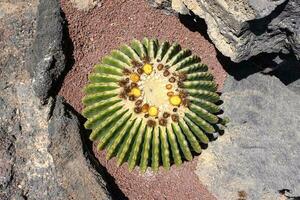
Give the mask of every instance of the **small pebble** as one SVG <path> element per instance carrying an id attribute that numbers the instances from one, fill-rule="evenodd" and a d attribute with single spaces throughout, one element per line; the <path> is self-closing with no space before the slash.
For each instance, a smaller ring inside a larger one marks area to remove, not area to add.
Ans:
<path id="1" fill-rule="evenodd" d="M 127 96 L 125 92 L 124 91 L 120 93 L 119 96 L 120 98 L 125 99 L 126 99 L 126 95 Z"/>
<path id="2" fill-rule="evenodd" d="M 178 87 L 183 87 L 183 82 L 181 81 L 178 82 Z"/>
<path id="3" fill-rule="evenodd" d="M 138 86 L 137 83 L 132 82 L 131 85 L 131 87 L 137 87 Z"/>
<path id="4" fill-rule="evenodd" d="M 188 96 L 187 92 L 181 90 L 179 93 L 179 96 L 182 98 L 184 98 Z"/>
<path id="5" fill-rule="evenodd" d="M 188 99 L 184 99 L 182 103 L 184 106 L 188 107 L 190 105 L 190 101 Z"/>
<path id="6" fill-rule="evenodd" d="M 168 96 L 170 97 L 174 95 L 174 92 L 170 91 L 172 92 L 168 92 L 167 95 Z"/>
<path id="7" fill-rule="evenodd" d="M 135 103 L 135 105 L 139 106 L 140 105 L 141 105 L 143 101 L 141 100 L 137 100 Z"/>
<path id="8" fill-rule="evenodd" d="M 167 120 L 166 120 L 162 118 L 162 119 L 159 120 L 159 124 L 163 126 L 166 126 L 167 122 Z"/>
<path id="9" fill-rule="evenodd" d="M 151 127 L 153 127 L 157 124 L 156 123 L 154 120 L 149 119 L 147 122 L 147 125 Z"/>
<path id="10" fill-rule="evenodd" d="M 143 74 L 143 69 L 142 68 L 138 68 L 137 71 L 139 74 Z"/>
<path id="11" fill-rule="evenodd" d="M 171 115 L 169 113 L 165 112 L 164 111 L 163 116 L 165 118 L 167 118 Z"/>
<path id="12" fill-rule="evenodd" d="M 129 75 L 131 72 L 129 69 L 125 68 L 123 70 L 123 74 L 125 75 Z"/>
<path id="13" fill-rule="evenodd" d="M 124 90 L 127 94 L 128 93 L 131 91 L 131 88 L 129 87 L 125 87 Z"/>
<path id="14" fill-rule="evenodd" d="M 170 73 L 167 69 L 163 72 L 163 76 L 167 77 L 168 75 L 169 77 Z"/>
<path id="15" fill-rule="evenodd" d="M 169 77 L 169 82 L 173 83 L 177 80 L 173 77 L 171 77 L 170 79 Z"/>
<path id="16" fill-rule="evenodd" d="M 147 56 L 146 56 L 142 58 L 143 62 L 145 63 L 149 63 L 150 62 L 150 58 Z"/>
<path id="17" fill-rule="evenodd" d="M 175 114 L 174 113 L 171 117 L 171 118 L 174 122 L 178 122 L 179 120 L 179 116 Z"/>
<path id="18" fill-rule="evenodd" d="M 167 87 L 165 88 L 169 90 L 172 89 L 172 84 L 168 84 L 165 86 Z"/>
<path id="19" fill-rule="evenodd" d="M 130 97 L 129 95 L 129 100 L 132 101 L 136 100 L 135 99 L 135 98 L 132 94 Z"/>
<path id="20" fill-rule="evenodd" d="M 142 110 L 141 107 L 135 107 L 134 109 L 135 113 L 141 113 Z"/>
<path id="21" fill-rule="evenodd" d="M 159 64 L 157 67 L 157 68 L 160 72 L 164 67 L 164 65 L 163 64 Z"/>
<path id="22" fill-rule="evenodd" d="M 128 82 L 127 81 L 123 79 L 124 80 L 120 80 L 118 84 L 120 84 L 118 85 L 122 87 L 126 86 Z"/>
<path id="23" fill-rule="evenodd" d="M 182 73 L 180 73 L 179 76 L 179 80 L 182 81 L 186 80 L 186 75 Z"/>
<path id="24" fill-rule="evenodd" d="M 134 60 L 130 63 L 134 66 L 132 67 L 138 67 L 142 65 L 143 64 L 135 60 Z"/>
<path id="25" fill-rule="evenodd" d="M 146 113 L 147 111 L 148 113 L 149 108 L 149 104 L 144 104 L 142 107 L 142 112 Z"/>

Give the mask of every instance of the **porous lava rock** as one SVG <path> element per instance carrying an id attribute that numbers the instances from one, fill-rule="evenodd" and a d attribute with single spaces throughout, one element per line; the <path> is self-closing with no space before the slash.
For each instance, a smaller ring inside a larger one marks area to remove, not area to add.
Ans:
<path id="1" fill-rule="evenodd" d="M 54 89 L 57 85 L 66 67 L 65 56 L 63 49 L 63 25 L 64 21 L 61 16 L 61 12 L 60 8 L 59 1 L 55 0 L 50 1 L 46 0 L 41 0 L 38 7 L 37 16 L 36 34 L 35 39 L 33 45 L 32 54 L 32 58 L 28 66 L 30 72 L 32 77 L 32 82 L 33 88 L 37 96 L 40 98 L 41 102 L 46 102 L 49 96 L 54 93 Z"/>
<path id="2" fill-rule="evenodd" d="M 204 19 L 207 25 L 207 32 L 210 38 L 220 52 L 224 55 L 231 58 L 232 61 L 237 62 L 248 59 L 253 56 L 263 53 L 294 53 L 299 61 L 300 57 L 300 1 L 296 0 L 244 0 L 234 1 L 222 0 L 218 1 L 204 0 L 148 0 L 156 7 L 170 10 L 170 6 L 176 11 L 182 14 L 187 14 L 187 9 L 197 17 Z"/>
<path id="3" fill-rule="evenodd" d="M 57 1 L 40 1 L 39 10 L 37 15 L 38 0 L 17 0 L 12 2 L 8 1 L 0 2 L 0 49 L 4 50 L 0 52 L 0 129 L 0 200 L 16 199 L 20 200 L 31 199 L 73 199 L 110 199 L 101 173 L 96 173 L 90 160 L 83 148 L 80 132 L 80 124 L 76 115 L 70 108 L 65 108 L 62 98 L 55 101 L 51 97 L 46 104 L 41 105 L 40 100 L 47 97 L 49 88 L 53 88 L 53 83 L 58 80 L 57 76 L 65 66 L 61 46 L 62 28 L 58 28 L 60 16 L 60 7 Z M 40 65 L 34 65 L 32 59 L 29 55 L 36 28 L 36 20 L 39 21 L 39 32 L 36 37 L 34 51 L 34 61 Z M 42 65 L 49 54 L 53 62 L 46 66 Z M 30 65 L 30 70 L 33 76 L 33 81 L 25 67 Z"/>
<path id="4" fill-rule="evenodd" d="M 70 106 L 66 104 L 63 98 L 59 96 L 57 96 L 52 116 L 48 125 L 49 141 L 50 139 L 48 149 L 53 158 L 55 168 L 57 175 L 56 175 L 58 184 L 64 191 L 65 198 L 78 199 L 112 199 L 106 189 L 106 184 L 99 173 L 92 166 L 89 159 L 87 158 L 88 154 L 84 152 L 85 150 L 81 138 L 82 128 L 83 128 L 74 112 L 72 111 Z"/>

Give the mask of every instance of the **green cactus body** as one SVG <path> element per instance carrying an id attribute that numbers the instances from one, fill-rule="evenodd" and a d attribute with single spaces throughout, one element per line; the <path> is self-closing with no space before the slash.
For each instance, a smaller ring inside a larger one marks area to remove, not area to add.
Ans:
<path id="1" fill-rule="evenodd" d="M 192 160 L 192 154 L 189 148 L 188 143 L 179 126 L 177 123 L 173 123 L 171 124 L 172 126 L 173 132 L 175 133 L 176 137 L 182 152 L 183 152 L 184 155 L 187 160 Z"/>
<path id="2" fill-rule="evenodd" d="M 118 158 L 117 162 L 119 166 L 122 164 L 128 151 L 129 150 L 133 139 L 136 134 L 139 130 L 139 128 L 141 125 L 142 119 L 140 119 L 139 122 L 135 121 L 135 122 L 131 129 L 127 135 L 126 138 L 122 144 L 122 145 L 119 152 L 118 151 L 117 158 Z"/>
<path id="3" fill-rule="evenodd" d="M 159 129 L 156 125 L 156 128 L 155 126 L 153 130 L 152 145 L 152 159 L 151 159 L 152 161 L 151 166 L 154 171 L 157 171 L 159 167 L 160 149 L 160 145 L 159 147 L 160 143 Z"/>
<path id="4" fill-rule="evenodd" d="M 166 130 L 168 138 L 171 148 L 172 155 L 173 157 L 174 162 L 178 167 L 182 162 L 182 161 L 179 149 L 178 144 L 176 140 L 176 136 L 174 132 L 172 130 L 171 125 L 168 125 L 167 129 Z"/>
<path id="5" fill-rule="evenodd" d="M 140 169 L 144 172 L 146 169 L 148 165 L 148 162 L 150 150 L 151 145 L 152 133 L 153 128 L 149 127 L 147 127 L 146 130 L 145 137 L 143 145 L 142 153 L 141 154 Z"/>
<path id="6" fill-rule="evenodd" d="M 193 133 L 191 131 L 188 125 L 181 119 L 179 122 L 179 125 L 185 135 L 187 139 L 191 145 L 191 146 L 196 153 L 200 153 L 201 151 L 201 147 L 197 139 Z"/>
<path id="7" fill-rule="evenodd" d="M 178 166 L 185 160 L 189 161 L 193 159 L 193 155 L 201 153 L 201 143 L 207 144 L 209 140 L 207 135 L 215 132 L 215 124 L 225 122 L 218 115 L 221 110 L 217 104 L 220 98 L 216 92 L 217 87 L 212 74 L 208 71 L 208 67 L 200 62 L 200 58 L 192 54 L 190 50 L 181 48 L 179 44 L 171 44 L 167 42 L 160 43 L 158 40 L 145 38 L 141 41 L 135 39 L 128 45 L 123 45 L 117 50 L 113 50 L 110 55 L 104 56 L 100 63 L 95 65 L 93 71 L 89 76 L 89 82 L 84 89 L 85 95 L 82 101 L 85 108 L 82 113 L 87 119 L 84 127 L 91 130 L 90 139 L 96 142 L 98 150 L 106 149 L 106 159 L 116 156 L 118 167 L 127 161 L 129 170 L 133 170 L 137 165 L 143 173 L 150 167 L 154 171 L 158 171 L 160 166 L 168 170 L 173 163 Z"/>

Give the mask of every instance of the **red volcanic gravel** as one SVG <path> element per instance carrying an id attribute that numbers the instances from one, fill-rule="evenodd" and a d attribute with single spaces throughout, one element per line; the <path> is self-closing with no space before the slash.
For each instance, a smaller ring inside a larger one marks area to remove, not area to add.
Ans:
<path id="1" fill-rule="evenodd" d="M 191 31 L 182 24 L 176 16 L 170 16 L 166 15 L 161 11 L 153 8 L 144 0 L 101 0 L 101 6 L 88 11 L 80 11 L 73 7 L 69 0 L 61 0 L 62 8 L 66 16 L 68 22 L 69 34 L 74 46 L 74 64 L 64 80 L 60 93 L 78 112 L 82 112 L 83 106 L 81 100 L 83 96 L 82 88 L 87 84 L 87 78 L 94 64 L 98 63 L 101 58 L 112 50 L 124 43 L 129 43 L 133 38 L 142 39 L 145 37 L 177 42 L 184 48 L 189 48 L 195 54 L 201 57 L 203 63 L 207 64 L 214 75 L 216 81 L 219 85 L 220 90 L 227 75 L 216 57 L 216 51 L 213 45 L 203 37 L 200 33 Z M 120 167 L 116 167 L 115 160 L 106 161 L 104 152 L 95 153 L 100 162 L 114 178 L 119 187 L 129 199 L 169 199 L 173 200 L 180 199 L 216 199 L 205 188 L 194 172 L 197 162 L 197 157 L 191 162 L 186 162 L 180 167 L 172 166 L 169 172 L 162 169 L 156 174 L 149 171 L 142 175 L 137 169 L 130 173 L 127 168 L 127 163 Z"/>

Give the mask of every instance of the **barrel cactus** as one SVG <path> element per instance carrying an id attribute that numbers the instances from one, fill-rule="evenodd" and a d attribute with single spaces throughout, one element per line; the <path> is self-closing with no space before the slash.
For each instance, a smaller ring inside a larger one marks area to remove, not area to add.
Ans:
<path id="1" fill-rule="evenodd" d="M 149 165 L 153 171 L 157 171 L 160 165 L 167 169 L 174 163 L 179 166 L 184 160 L 192 160 L 194 153 L 201 153 L 201 143 L 207 144 L 209 140 L 207 135 L 215 132 L 215 127 L 222 120 L 215 114 L 220 112 L 220 108 L 216 104 L 220 97 L 216 92 L 217 86 L 212 75 L 205 64 L 202 64 L 200 58 L 194 55 L 187 49 L 181 49 L 180 45 L 166 42 L 159 43 L 157 40 L 145 38 L 143 41 L 133 40 L 130 45 L 123 45 L 117 50 L 113 50 L 109 56 L 103 57 L 101 63 L 95 65 L 93 71 L 89 76 L 89 82 L 84 89 L 85 95 L 82 101 L 84 105 L 83 115 L 87 118 L 85 127 L 92 130 L 90 137 L 91 141 L 96 141 L 98 150 L 106 149 L 106 159 L 116 156 L 118 166 L 127 161 L 130 170 L 139 165 L 141 171 L 145 171 Z"/>

